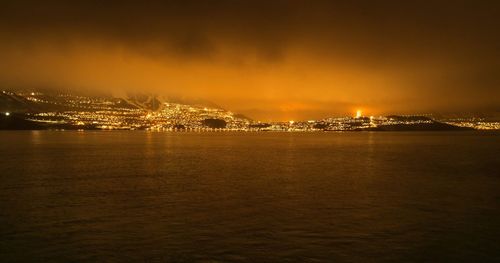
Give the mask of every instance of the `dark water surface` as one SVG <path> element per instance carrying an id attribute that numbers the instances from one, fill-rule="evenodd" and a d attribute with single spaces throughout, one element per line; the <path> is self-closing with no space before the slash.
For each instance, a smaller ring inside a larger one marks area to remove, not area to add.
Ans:
<path id="1" fill-rule="evenodd" d="M 0 262 L 37 261 L 77 261 L 230 262 L 383 262 L 398 261 L 421 262 L 471 262 L 500 261 L 500 134 L 472 132 L 438 133 L 164 133 L 138 132 L 72 132 L 29 131 L 25 132 L 0 132 Z"/>

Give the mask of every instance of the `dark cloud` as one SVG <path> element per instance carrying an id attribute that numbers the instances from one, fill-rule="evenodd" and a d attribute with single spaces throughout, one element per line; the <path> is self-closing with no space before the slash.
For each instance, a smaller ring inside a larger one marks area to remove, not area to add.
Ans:
<path id="1" fill-rule="evenodd" d="M 382 1 L 223 1 L 45 1 L 21 1 L 3 1 L 0 16 L 1 28 L 8 41 L 20 37 L 92 37 L 126 42 L 164 42 L 173 47 L 175 51 L 205 55 L 208 50 L 215 51 L 210 41 L 222 41 L 264 49 L 263 54 L 275 54 L 277 49 L 290 43 L 302 42 L 344 52 L 372 56 L 376 59 L 388 56 L 406 56 L 443 53 L 452 55 L 499 54 L 499 34 L 495 34 L 499 25 L 500 5 L 495 1 Z"/>

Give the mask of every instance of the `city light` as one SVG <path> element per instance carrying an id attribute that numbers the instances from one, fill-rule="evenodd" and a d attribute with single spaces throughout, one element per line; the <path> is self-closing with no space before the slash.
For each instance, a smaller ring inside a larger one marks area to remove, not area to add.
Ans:
<path id="1" fill-rule="evenodd" d="M 298 132 L 321 131 L 360 131 L 399 128 L 412 127 L 430 127 L 438 122 L 459 128 L 482 130 L 500 130 L 500 121 L 486 121 L 480 118 L 468 118 L 433 120 L 430 115 L 373 116 L 363 117 L 362 109 L 357 109 L 353 117 L 339 117 L 302 121 L 298 120 L 276 121 L 266 123 L 241 117 L 234 113 L 223 109 L 168 102 L 160 102 L 162 106 L 154 110 L 146 106 L 124 106 L 123 99 L 108 97 L 91 97 L 75 95 L 66 93 L 54 94 L 45 94 L 36 99 L 32 96 L 32 92 L 27 93 L 15 93 L 7 92 L 8 96 L 18 96 L 51 110 L 25 113 L 24 118 L 29 121 L 41 123 L 48 126 L 54 125 L 63 126 L 69 129 L 144 130 L 179 131 L 289 131 Z M 214 127 L 207 125 L 206 120 L 214 120 L 224 124 L 220 127 Z M 10 116 L 11 112 L 4 112 L 4 116 Z M 33 92 L 38 95 L 42 93 Z"/>

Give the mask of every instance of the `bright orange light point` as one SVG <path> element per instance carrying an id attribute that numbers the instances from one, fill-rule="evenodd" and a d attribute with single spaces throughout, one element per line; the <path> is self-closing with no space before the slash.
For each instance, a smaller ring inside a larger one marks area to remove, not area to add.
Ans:
<path id="1" fill-rule="evenodd" d="M 361 110 L 357 110 L 356 113 L 356 118 L 360 118 L 362 115 L 362 111 Z"/>

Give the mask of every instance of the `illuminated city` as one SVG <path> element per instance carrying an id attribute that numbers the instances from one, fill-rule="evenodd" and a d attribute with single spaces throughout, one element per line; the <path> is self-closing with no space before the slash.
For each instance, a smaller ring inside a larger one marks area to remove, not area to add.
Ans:
<path id="1" fill-rule="evenodd" d="M 321 131 L 367 131 L 390 130 L 424 130 L 457 129 L 496 130 L 500 129 L 500 121 L 487 121 L 481 118 L 448 119 L 437 121 L 429 115 L 401 115 L 379 116 L 364 116 L 362 110 L 356 110 L 354 117 L 340 117 L 317 120 L 277 122 L 262 122 L 219 108 L 192 105 L 162 101 L 158 97 L 145 95 L 142 102 L 132 98 L 99 97 L 57 93 L 45 94 L 41 92 L 20 92 L 2 91 L 2 99 L 26 107 L 20 111 L 21 116 L 26 120 L 50 129 L 105 130 L 144 130 L 167 131 L 279 131 L 298 132 Z M 10 110 L 3 115 L 9 117 L 16 111 Z"/>

